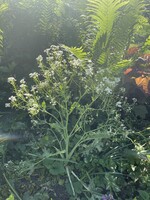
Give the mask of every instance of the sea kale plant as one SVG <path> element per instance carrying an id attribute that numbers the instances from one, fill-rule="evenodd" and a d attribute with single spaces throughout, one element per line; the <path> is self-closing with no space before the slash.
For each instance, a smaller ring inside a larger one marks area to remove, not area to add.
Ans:
<path id="1" fill-rule="evenodd" d="M 121 106 L 125 105 L 124 100 L 117 100 L 117 96 L 114 92 L 114 89 L 118 83 L 119 79 L 111 75 L 108 69 L 97 69 L 93 62 L 85 56 L 79 59 L 76 55 L 69 51 L 67 47 L 61 46 L 56 46 L 52 45 L 50 48 L 45 50 L 46 57 L 38 56 L 37 60 L 39 69 L 38 72 L 28 74 L 33 82 L 30 87 L 23 78 L 19 84 L 14 77 L 9 77 L 8 82 L 13 86 L 14 95 L 9 98 L 12 107 L 25 110 L 28 112 L 35 130 L 35 138 L 36 142 L 30 146 L 29 155 L 31 156 L 30 163 L 23 171 L 33 171 L 39 166 L 43 166 L 48 170 L 50 174 L 57 175 L 67 175 L 72 195 L 75 196 L 85 190 L 84 196 L 94 198 L 101 197 L 104 191 L 112 192 L 117 187 L 115 183 L 107 184 L 112 177 L 111 175 L 106 175 L 102 161 L 103 157 L 107 158 L 117 151 L 110 148 L 111 142 L 116 140 L 116 145 L 118 145 L 116 137 L 121 137 L 126 138 L 129 133 L 120 118 L 119 110 Z M 102 173 L 104 182 L 100 184 L 103 189 L 100 190 L 91 182 L 95 180 L 93 173 Z M 96 161 L 95 167 L 93 167 L 95 160 L 98 154 L 102 154 L 101 159 Z M 81 185 L 77 192 L 75 181 Z M 111 165 L 111 169 L 113 172 L 117 169 Z M 96 165 L 100 166 L 100 172 L 97 168 Z M 90 167 L 92 169 L 97 171 L 90 171 Z M 26 162 L 22 160 L 20 164 Z M 18 164 L 18 171 L 20 170 Z"/>

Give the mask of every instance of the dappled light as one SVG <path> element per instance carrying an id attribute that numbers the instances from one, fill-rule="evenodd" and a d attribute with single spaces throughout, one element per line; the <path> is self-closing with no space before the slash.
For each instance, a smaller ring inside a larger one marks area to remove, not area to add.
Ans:
<path id="1" fill-rule="evenodd" d="M 150 166 L 150 79 L 150 16 L 149 12 L 150 6 L 149 0 L 59 0 L 0 0 L 0 107 L 0 200 L 150 200 L 150 186 L 149 182 Z"/>

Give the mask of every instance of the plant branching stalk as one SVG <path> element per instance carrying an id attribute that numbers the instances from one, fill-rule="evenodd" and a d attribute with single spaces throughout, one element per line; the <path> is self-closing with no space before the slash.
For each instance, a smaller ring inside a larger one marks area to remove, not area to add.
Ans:
<path id="1" fill-rule="evenodd" d="M 52 114 L 45 110 L 44 109 L 44 113 L 45 113 L 50 116 L 60 124 L 60 121 Z"/>
<path id="2" fill-rule="evenodd" d="M 88 187 L 82 182 L 84 181 L 80 181 L 82 180 L 72 171 L 71 172 L 76 179 L 80 182 L 87 191 L 90 191 Z"/>
<path id="3" fill-rule="evenodd" d="M 69 116 L 68 110 L 67 99 L 65 103 L 66 117 L 66 122 L 64 132 L 65 139 L 66 151 L 66 159 L 68 159 L 69 149 L 69 139 L 68 130 Z"/>
<path id="4" fill-rule="evenodd" d="M 66 166 L 66 170 L 67 174 L 71 187 L 73 194 L 73 196 L 75 196 L 75 192 L 73 184 L 71 178 L 68 166 Z"/>
<path id="5" fill-rule="evenodd" d="M 79 123 L 82 118 L 87 111 L 88 110 L 89 110 L 91 106 L 96 99 L 95 100 L 91 102 L 88 106 L 80 116 L 76 123 L 75 124 L 72 130 L 69 135 L 71 137 L 77 132 L 75 130 Z"/>

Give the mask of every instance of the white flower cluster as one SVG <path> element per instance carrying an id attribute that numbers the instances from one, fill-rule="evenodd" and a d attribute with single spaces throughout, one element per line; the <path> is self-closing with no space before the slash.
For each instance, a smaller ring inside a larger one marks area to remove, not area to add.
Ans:
<path id="1" fill-rule="evenodd" d="M 108 87 L 107 86 L 104 90 L 105 93 L 106 91 L 106 94 L 112 94 L 112 89 Z"/>
<path id="2" fill-rule="evenodd" d="M 63 51 L 61 51 L 59 46 L 51 45 L 51 47 L 43 51 L 47 54 L 46 60 L 49 62 L 53 61 L 54 59 L 57 60 L 61 59 L 63 54 Z"/>
<path id="3" fill-rule="evenodd" d="M 8 79 L 8 83 L 13 83 L 17 80 L 13 77 L 9 77 Z"/>
<path id="4" fill-rule="evenodd" d="M 94 74 L 93 69 L 93 64 L 91 60 L 88 60 L 87 65 L 85 70 L 86 76 L 92 76 Z"/>
<path id="5" fill-rule="evenodd" d="M 109 71 L 110 70 L 105 69 L 107 70 L 103 69 L 100 69 L 97 73 L 97 77 L 96 81 L 97 85 L 96 87 L 96 91 L 99 95 L 99 93 L 104 93 L 108 95 L 112 94 L 113 92 L 113 91 L 118 84 L 120 80 L 120 78 L 112 76 Z"/>
<path id="6" fill-rule="evenodd" d="M 18 91 L 22 92 L 20 91 L 22 90 L 23 91 L 25 92 L 27 87 L 26 83 L 24 79 L 21 79 L 20 82 L 20 89 L 22 89 Z"/>
<path id="7" fill-rule="evenodd" d="M 121 108 L 122 107 L 122 103 L 123 102 L 119 101 L 117 102 L 116 103 L 116 107 Z"/>
<path id="8" fill-rule="evenodd" d="M 29 93 L 24 93 L 25 98 L 28 99 L 31 97 L 33 97 L 33 95 Z"/>
<path id="9" fill-rule="evenodd" d="M 83 62 L 81 59 L 76 59 L 78 58 L 74 57 L 75 56 L 71 54 L 70 56 L 69 54 L 69 62 L 71 66 L 75 69 L 76 69 L 82 66 Z"/>
<path id="10" fill-rule="evenodd" d="M 31 74 L 30 72 L 29 77 L 34 79 L 38 78 L 39 74 L 36 72 L 32 73 Z"/>
<path id="11" fill-rule="evenodd" d="M 5 103 L 5 107 L 8 108 L 6 107 L 11 107 L 10 104 L 11 103 Z"/>
<path id="12" fill-rule="evenodd" d="M 42 62 L 43 60 L 43 59 L 42 55 L 40 55 L 35 59 L 39 62 Z"/>
<path id="13" fill-rule="evenodd" d="M 28 102 L 27 101 L 28 112 L 33 116 L 39 113 L 40 109 L 38 104 L 36 100 L 35 102 L 35 100 L 30 98 Z"/>
<path id="14" fill-rule="evenodd" d="M 11 102 L 12 103 L 16 102 L 17 100 L 15 96 L 11 96 L 10 98 L 9 96 L 9 99 Z"/>
<path id="15" fill-rule="evenodd" d="M 33 85 L 31 88 L 31 92 L 36 93 L 37 91 L 37 86 Z"/>
<path id="16" fill-rule="evenodd" d="M 45 52 L 48 56 L 49 55 L 50 49 L 51 48 L 48 48 L 44 50 L 44 54 Z"/>
<path id="17" fill-rule="evenodd" d="M 23 79 L 21 79 L 20 82 L 22 84 L 26 84 L 25 80 Z"/>

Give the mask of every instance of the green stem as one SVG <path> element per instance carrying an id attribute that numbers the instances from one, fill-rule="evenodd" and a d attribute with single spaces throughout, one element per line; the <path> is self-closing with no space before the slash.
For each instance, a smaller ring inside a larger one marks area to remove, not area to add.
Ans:
<path id="1" fill-rule="evenodd" d="M 73 196 L 75 196 L 75 192 L 72 182 L 70 175 L 70 173 L 68 167 L 66 165 L 66 170 L 67 174 L 70 184 L 73 194 Z"/>
<path id="2" fill-rule="evenodd" d="M 7 183 L 11 190 L 16 196 L 19 200 L 23 200 L 21 198 L 17 193 L 8 180 L 4 172 L 3 175 Z"/>
<path id="3" fill-rule="evenodd" d="M 86 190 L 90 192 L 90 189 L 82 182 L 84 181 L 80 181 L 82 180 L 72 171 L 71 172 L 75 178 L 79 181 Z"/>
<path id="4" fill-rule="evenodd" d="M 73 136 L 76 132 L 76 130 L 75 132 L 76 128 L 78 125 L 80 121 L 86 112 L 90 109 L 92 104 L 96 101 L 97 98 L 95 98 L 91 103 L 90 102 L 88 106 L 79 117 L 77 121 L 74 126 L 69 135 L 69 137 Z"/>
<path id="5" fill-rule="evenodd" d="M 65 139 L 64 137 L 65 141 L 66 147 L 66 159 L 68 159 L 69 149 L 69 141 L 68 128 L 69 116 L 68 112 L 68 108 L 67 101 L 66 102 L 66 122 L 64 132 Z"/>
<path id="6" fill-rule="evenodd" d="M 60 124 L 60 121 L 52 114 L 45 110 L 44 109 L 44 113 L 48 114 L 50 116 L 59 123 L 57 124 Z M 42 109 L 42 111 L 43 111 L 43 110 Z"/>

